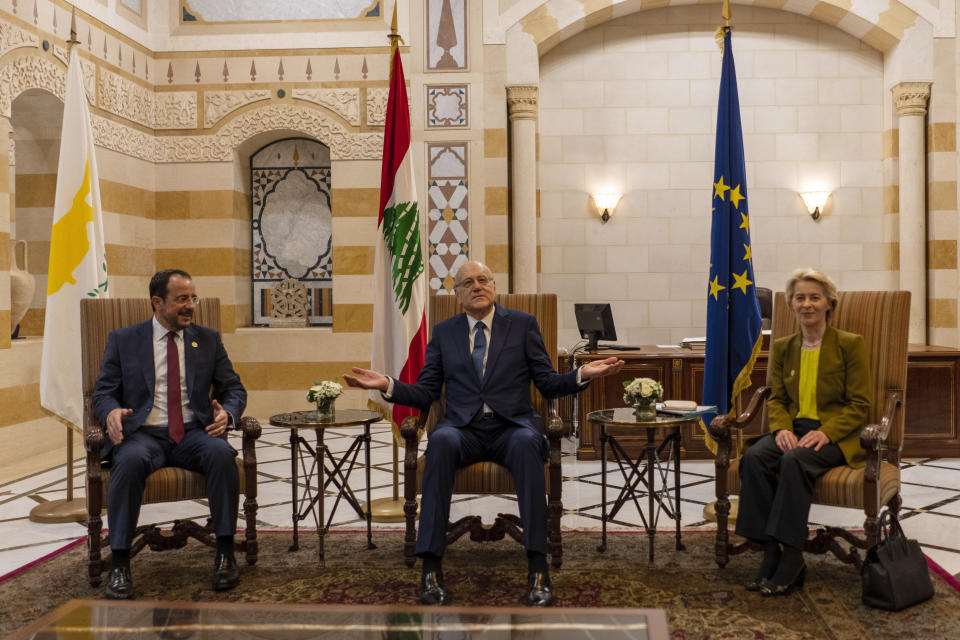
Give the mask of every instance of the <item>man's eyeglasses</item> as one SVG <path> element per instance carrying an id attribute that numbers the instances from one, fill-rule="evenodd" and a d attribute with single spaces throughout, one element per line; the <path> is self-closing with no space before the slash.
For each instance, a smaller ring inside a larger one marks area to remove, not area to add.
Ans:
<path id="1" fill-rule="evenodd" d="M 200 302 L 200 297 L 196 295 L 188 296 L 190 295 L 181 295 L 173 298 L 174 303 L 182 305 L 185 304 L 189 301 L 196 305 Z"/>
<path id="2" fill-rule="evenodd" d="M 455 288 L 470 289 L 477 285 L 485 287 L 491 283 L 494 280 L 485 276 L 480 276 L 475 279 L 470 278 L 455 284 Z"/>

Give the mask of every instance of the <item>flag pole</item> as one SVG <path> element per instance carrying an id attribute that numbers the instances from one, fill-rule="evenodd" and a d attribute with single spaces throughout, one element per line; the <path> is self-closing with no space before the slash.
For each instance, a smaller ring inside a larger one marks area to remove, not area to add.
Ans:
<path id="1" fill-rule="evenodd" d="M 60 499 L 43 502 L 32 509 L 29 515 L 31 521 L 41 523 L 53 523 L 80 522 L 87 519 L 87 512 L 85 499 L 74 499 L 74 466 L 73 462 L 74 432 L 75 426 L 51 412 L 47 413 L 65 425 L 67 433 L 66 452 L 66 471 L 67 495 L 66 499 Z M 79 41 L 77 37 L 75 7 L 72 8 L 70 34 L 70 38 L 67 42 L 69 52 Z"/>
<path id="2" fill-rule="evenodd" d="M 392 436 L 392 447 L 393 463 L 392 468 L 393 496 L 371 500 L 369 507 L 372 521 L 381 522 L 405 522 L 404 505 L 404 500 L 401 499 L 399 491 L 399 446 L 396 438 Z M 388 79 L 392 80 L 393 70 L 392 63 L 394 55 L 399 55 L 398 48 L 402 38 L 398 32 L 397 21 L 397 8 L 398 2 L 394 2 L 390 33 L 388 35 L 390 42 L 390 75 Z"/>

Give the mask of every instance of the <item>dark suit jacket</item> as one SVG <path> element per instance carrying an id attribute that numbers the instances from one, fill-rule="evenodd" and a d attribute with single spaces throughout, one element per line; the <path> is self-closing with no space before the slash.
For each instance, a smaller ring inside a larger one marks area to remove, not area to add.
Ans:
<path id="1" fill-rule="evenodd" d="M 484 404 L 500 416 L 516 424 L 542 431 L 542 424 L 531 403 L 529 385 L 531 380 L 545 397 L 551 398 L 573 393 L 582 388 L 576 384 L 576 370 L 561 375 L 556 372 L 546 351 L 536 318 L 529 314 L 496 305 L 483 381 L 477 376 L 469 350 L 469 323 L 464 312 L 435 325 L 425 353 L 425 363 L 415 384 L 409 385 L 395 379 L 392 400 L 397 403 L 426 410 L 439 398 L 445 382 L 445 415 L 437 422 L 437 427 L 450 426 L 460 427 L 468 425 Z"/>
<path id="2" fill-rule="evenodd" d="M 871 380 L 868 355 L 862 336 L 833 328 L 828 326 L 821 343 L 817 374 L 817 410 L 821 423 L 820 431 L 840 447 L 849 466 L 857 468 L 864 465 L 865 455 L 859 442 L 859 436 L 867 418 L 871 402 Z M 793 430 L 793 421 L 799 410 L 799 388 L 801 333 L 777 339 L 773 346 L 769 382 L 772 392 L 767 402 L 768 419 L 771 433 L 783 429 Z"/>
<path id="3" fill-rule="evenodd" d="M 106 424 L 107 415 L 115 408 L 130 408 L 134 412 L 122 420 L 124 435 L 132 433 L 141 426 L 153 407 L 155 381 L 152 320 L 140 324 L 112 331 L 109 336 L 92 400 L 92 408 L 97 421 L 102 425 Z M 191 323 L 183 332 L 187 398 L 197 421 L 204 426 L 213 423 L 211 393 L 236 422 L 242 415 L 246 402 L 246 392 L 228 357 L 218 331 Z M 112 442 L 107 437 L 102 456 L 106 458 L 112 449 Z"/>

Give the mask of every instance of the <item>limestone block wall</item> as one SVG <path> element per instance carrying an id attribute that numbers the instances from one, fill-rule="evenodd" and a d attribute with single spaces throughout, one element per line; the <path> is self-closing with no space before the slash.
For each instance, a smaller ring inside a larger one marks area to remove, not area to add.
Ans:
<path id="1" fill-rule="evenodd" d="M 721 55 L 713 36 L 717 21 L 713 6 L 689 6 L 647 11 L 609 21 L 559 44 L 541 59 L 540 184 L 541 289 L 561 294 L 560 343 L 571 344 L 578 338 L 571 304 L 581 301 L 612 301 L 620 341 L 640 344 L 675 343 L 683 337 L 705 335 L 705 296 L 709 257 L 711 187 Z M 845 289 L 897 288 L 897 268 L 890 245 L 896 236 L 884 216 L 883 54 L 838 29 L 806 17 L 780 11 L 737 6 L 733 39 L 747 167 L 751 241 L 757 285 L 780 290 L 792 268 L 809 265 L 825 270 Z M 611 221 L 602 224 L 590 200 L 590 193 L 612 191 L 624 196 Z M 815 223 L 805 211 L 799 191 L 832 191 L 822 219 Z"/>

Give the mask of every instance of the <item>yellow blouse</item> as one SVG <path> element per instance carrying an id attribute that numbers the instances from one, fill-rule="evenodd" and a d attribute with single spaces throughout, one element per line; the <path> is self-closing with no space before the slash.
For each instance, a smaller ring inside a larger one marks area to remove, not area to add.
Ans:
<path id="1" fill-rule="evenodd" d="M 811 350 L 801 349 L 801 356 L 799 380 L 799 397 L 797 418 L 805 418 L 819 421 L 816 392 L 818 368 L 820 349 Z"/>

